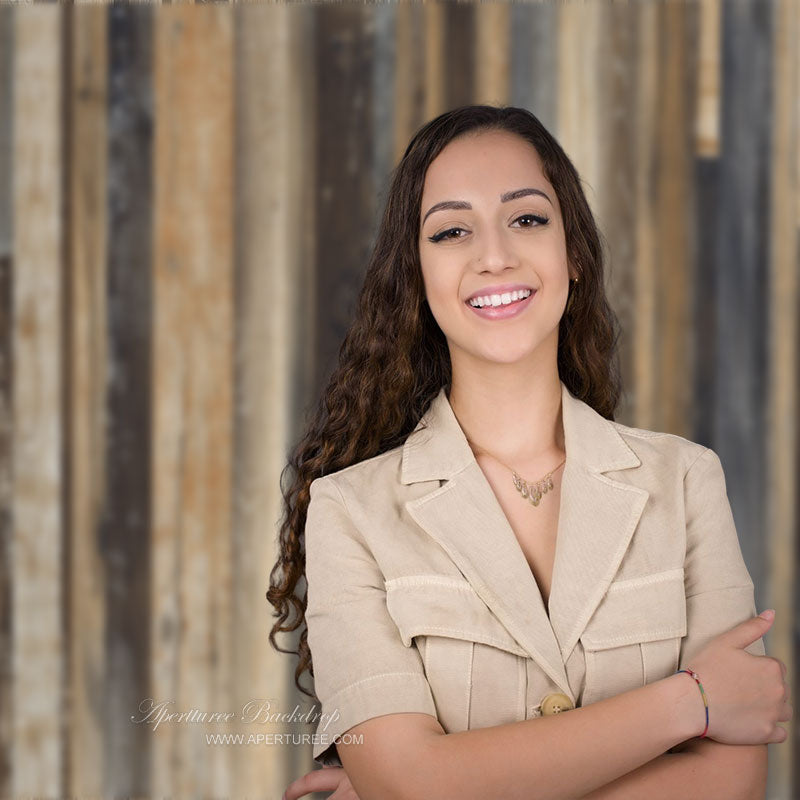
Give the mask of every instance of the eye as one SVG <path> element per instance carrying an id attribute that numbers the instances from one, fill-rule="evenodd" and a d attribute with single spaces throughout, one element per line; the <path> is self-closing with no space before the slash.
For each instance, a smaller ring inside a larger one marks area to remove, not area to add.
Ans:
<path id="1" fill-rule="evenodd" d="M 539 214 L 524 214 L 516 218 L 514 222 L 517 222 L 521 220 L 532 220 L 539 225 L 545 225 L 549 222 L 549 218 L 543 215 Z M 533 223 L 521 226 L 524 227 L 536 227 Z"/>
<path id="2" fill-rule="evenodd" d="M 428 236 L 428 240 L 434 243 L 438 242 L 444 239 L 459 238 L 462 237 L 452 237 L 448 234 L 464 230 L 462 228 L 454 227 L 429 237 Z"/>
<path id="3" fill-rule="evenodd" d="M 548 224 L 549 218 L 542 214 L 523 214 L 515 219 L 514 223 L 527 220 L 528 222 L 520 226 L 524 228 L 531 228 Z M 464 233 L 464 229 L 459 227 L 453 227 L 428 237 L 428 241 L 435 243 L 445 240 L 449 240 L 463 238 L 459 233 Z"/>

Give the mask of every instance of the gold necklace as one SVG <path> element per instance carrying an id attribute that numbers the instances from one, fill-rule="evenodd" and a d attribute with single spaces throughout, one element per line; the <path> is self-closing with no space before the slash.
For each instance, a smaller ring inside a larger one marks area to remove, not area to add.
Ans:
<path id="1" fill-rule="evenodd" d="M 538 506 L 543 495 L 554 488 L 552 474 L 566 462 L 566 457 L 559 465 L 549 472 L 540 480 L 532 483 L 524 479 L 512 468 L 507 465 L 498 458 L 484 449 L 474 445 L 468 440 L 472 449 L 489 455 L 512 472 L 515 487 L 522 497 L 529 500 L 532 505 Z"/>

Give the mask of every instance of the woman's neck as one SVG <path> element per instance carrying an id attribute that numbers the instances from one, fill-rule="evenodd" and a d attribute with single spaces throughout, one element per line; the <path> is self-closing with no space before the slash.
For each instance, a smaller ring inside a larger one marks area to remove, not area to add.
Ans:
<path id="1" fill-rule="evenodd" d="M 552 461 L 558 462 L 565 452 L 561 404 L 561 384 L 557 371 L 535 380 L 467 381 L 454 377 L 449 394 L 450 405 L 467 439 L 475 450 L 485 451 L 506 464 L 520 471 L 528 470 L 532 473 L 542 466 L 546 471 Z"/>

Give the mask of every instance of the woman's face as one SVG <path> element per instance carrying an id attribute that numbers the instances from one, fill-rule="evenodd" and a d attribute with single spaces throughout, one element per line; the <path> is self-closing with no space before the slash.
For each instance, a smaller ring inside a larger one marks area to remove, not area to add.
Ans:
<path id="1" fill-rule="evenodd" d="M 426 296 L 433 315 L 447 339 L 453 364 L 464 358 L 506 363 L 548 356 L 556 363 L 559 323 L 567 301 L 570 274 L 561 212 L 555 191 L 543 173 L 540 158 L 534 147 L 521 137 L 503 130 L 464 135 L 450 142 L 432 162 L 427 171 L 422 195 L 419 251 Z"/>

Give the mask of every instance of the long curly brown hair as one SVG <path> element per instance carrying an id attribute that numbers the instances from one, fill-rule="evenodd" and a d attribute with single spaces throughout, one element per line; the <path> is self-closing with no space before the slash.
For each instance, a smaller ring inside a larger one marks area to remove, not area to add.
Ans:
<path id="1" fill-rule="evenodd" d="M 613 420 L 621 389 L 616 352 L 618 321 L 605 297 L 602 241 L 575 168 L 555 139 L 529 110 L 508 106 L 473 105 L 453 109 L 431 120 L 416 132 L 392 174 L 386 203 L 352 322 L 339 349 L 339 358 L 306 429 L 281 474 L 284 517 L 279 532 L 279 557 L 271 572 L 267 600 L 275 607 L 277 620 L 269 635 L 272 647 L 299 656 L 294 682 L 304 694 L 315 697 L 299 683 L 305 669 L 314 675 L 305 622 L 307 590 L 298 595 L 298 585 L 305 572 L 304 530 L 312 480 L 402 445 L 442 386 L 450 388 L 451 368 L 446 339 L 432 315 L 425 296 L 418 249 L 421 198 L 428 166 L 448 143 L 463 134 L 500 129 L 518 134 L 533 145 L 540 157 L 544 172 L 560 200 L 568 258 L 581 277 L 577 284 L 570 283 L 570 297 L 559 327 L 558 372 L 569 390 L 607 419 Z M 285 649 L 276 644 L 275 634 L 293 631 L 302 625 L 297 650 Z"/>

